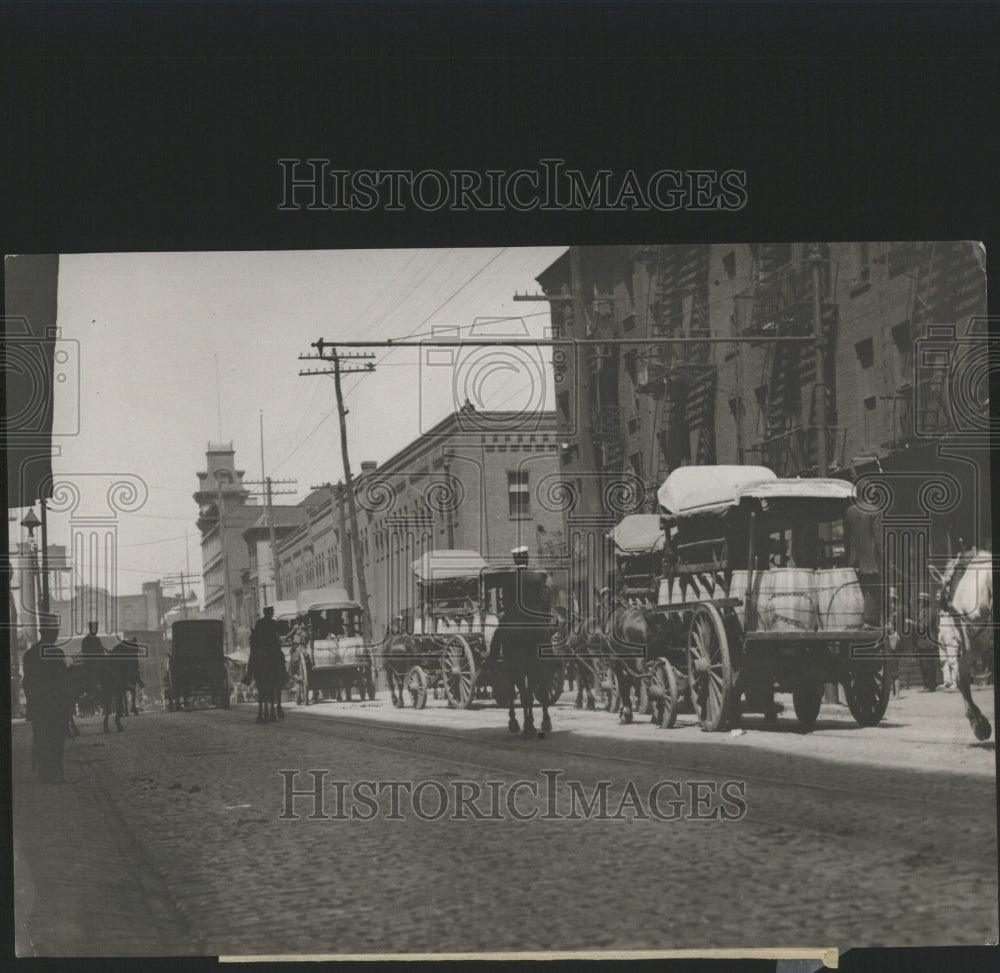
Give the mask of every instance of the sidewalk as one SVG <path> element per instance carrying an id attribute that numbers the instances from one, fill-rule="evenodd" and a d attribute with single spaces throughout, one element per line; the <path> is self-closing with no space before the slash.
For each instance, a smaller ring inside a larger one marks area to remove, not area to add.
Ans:
<path id="1" fill-rule="evenodd" d="M 162 884 L 106 792 L 99 766 L 106 740 L 91 733 L 66 744 L 66 784 L 42 784 L 30 770 L 31 726 L 19 720 L 12 727 L 12 775 L 14 836 L 15 951 L 19 957 L 116 955 L 121 956 L 201 953 L 180 913 L 163 892 Z M 99 949 L 90 931 L 100 929 Z"/>

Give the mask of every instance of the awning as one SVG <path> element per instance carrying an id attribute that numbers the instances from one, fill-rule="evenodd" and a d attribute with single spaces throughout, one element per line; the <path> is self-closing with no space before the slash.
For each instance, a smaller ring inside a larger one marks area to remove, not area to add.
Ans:
<path id="1" fill-rule="evenodd" d="M 345 589 L 337 587 L 330 587 L 319 589 L 311 589 L 300 592 L 297 596 L 295 603 L 299 612 L 338 609 L 360 609 L 360 604 L 349 597 Z"/>

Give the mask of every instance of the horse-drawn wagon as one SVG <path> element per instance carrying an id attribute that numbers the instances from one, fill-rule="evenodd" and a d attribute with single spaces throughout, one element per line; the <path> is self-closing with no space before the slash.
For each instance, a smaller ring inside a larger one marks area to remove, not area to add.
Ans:
<path id="1" fill-rule="evenodd" d="M 842 683 L 850 712 L 860 725 L 876 725 L 884 716 L 890 691 L 884 632 L 863 626 L 863 598 L 856 571 L 847 564 L 843 532 L 846 510 L 855 501 L 852 484 L 836 479 L 780 479 L 765 467 L 708 466 L 680 468 L 669 476 L 658 492 L 665 538 L 665 554 L 653 624 L 662 644 L 662 659 L 651 666 L 649 691 L 661 723 L 672 726 L 681 697 L 687 695 L 704 730 L 721 730 L 739 719 L 740 712 L 757 711 L 775 717 L 774 691 L 791 692 L 796 715 L 803 726 L 812 726 L 817 719 L 826 683 Z"/>
<path id="2" fill-rule="evenodd" d="M 306 664 L 300 675 L 304 701 L 308 704 L 310 695 L 334 698 L 343 689 L 349 699 L 352 689 L 357 689 L 362 699 L 375 697 L 374 664 L 371 649 L 364 636 L 361 605 L 348 597 L 345 589 L 333 587 L 301 591 L 296 599 L 298 621 L 305 626 L 307 640 L 303 648 Z"/>
<path id="3" fill-rule="evenodd" d="M 413 563 L 413 603 L 402 610 L 387 636 L 383 657 L 394 704 L 401 707 L 407 694 L 416 708 L 425 707 L 429 689 L 442 688 L 450 706 L 467 709 L 478 693 L 486 694 L 488 688 L 500 706 L 508 705 L 513 689 L 500 660 L 492 666 L 489 662 L 490 647 L 503 617 L 512 613 L 514 604 L 526 600 L 517 583 L 518 572 L 544 582 L 545 574 L 511 566 L 490 567 L 478 552 L 465 550 L 429 551 Z M 538 604 L 546 627 L 551 621 L 547 607 Z M 558 691 L 562 691 L 561 666 Z"/>
<path id="4" fill-rule="evenodd" d="M 188 619 L 175 621 L 171 627 L 172 634 L 169 665 L 164 691 L 169 709 L 173 711 L 188 707 L 194 697 L 209 696 L 216 707 L 226 709 L 230 704 L 229 683 L 223 647 L 224 625 L 222 619 Z"/>

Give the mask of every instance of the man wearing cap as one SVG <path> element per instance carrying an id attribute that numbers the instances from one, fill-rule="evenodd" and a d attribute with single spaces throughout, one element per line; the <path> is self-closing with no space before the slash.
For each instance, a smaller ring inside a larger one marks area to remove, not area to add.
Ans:
<path id="1" fill-rule="evenodd" d="M 34 756 L 40 779 L 44 782 L 59 782 L 63 780 L 63 763 L 67 724 L 72 706 L 72 693 L 64 653 L 55 645 L 60 625 L 58 615 L 47 614 L 42 617 L 40 624 L 40 639 L 25 655 L 25 682 L 30 684 Z"/>

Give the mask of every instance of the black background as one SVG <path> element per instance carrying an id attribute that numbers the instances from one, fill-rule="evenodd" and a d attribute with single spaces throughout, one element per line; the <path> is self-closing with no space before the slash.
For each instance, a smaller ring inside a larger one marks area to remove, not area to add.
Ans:
<path id="1" fill-rule="evenodd" d="M 997 132 L 1000 127 L 1000 10 L 994 5 L 863 5 L 445 4 L 444 5 L 0 4 L 0 240 L 6 253 L 176 250 L 537 245 L 789 240 L 976 239 L 986 242 L 990 270 L 1000 246 Z M 580 170 L 746 169 L 748 205 L 739 213 L 406 213 L 281 212 L 281 157 L 328 157 L 336 169 L 516 169 L 553 156 Z M 997 950 L 957 950 L 853 950 L 841 959 L 842 970 L 993 969 Z M 772 963 L 744 963 L 740 969 L 773 969 Z M 664 910 L 675 884 L 664 877 Z M 693 866 L 682 881 L 698 880 Z"/>

